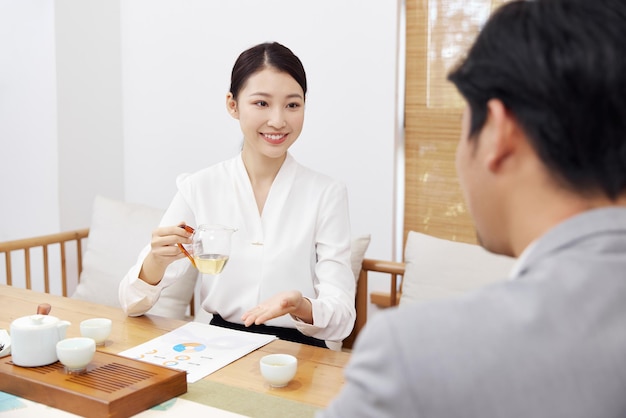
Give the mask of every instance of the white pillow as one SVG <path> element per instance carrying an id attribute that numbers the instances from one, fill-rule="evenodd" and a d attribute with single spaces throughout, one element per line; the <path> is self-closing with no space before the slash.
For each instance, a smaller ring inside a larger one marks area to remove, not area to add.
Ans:
<path id="1" fill-rule="evenodd" d="M 406 267 L 402 287 L 400 305 L 415 301 L 446 297 L 468 291 L 498 280 L 506 279 L 515 262 L 514 258 L 493 254 L 478 245 L 456 242 L 434 237 L 413 231 L 409 231 L 405 251 L 405 259 Z"/>
<path id="2" fill-rule="evenodd" d="M 358 280 L 363 260 L 371 239 L 371 235 L 367 234 L 353 238 L 351 244 L 351 267 L 356 280 Z"/>
<path id="3" fill-rule="evenodd" d="M 137 261 L 138 254 L 150 241 L 152 231 L 158 226 L 164 211 L 144 205 L 123 202 L 96 195 L 94 202 L 91 223 L 79 284 L 71 297 L 111 306 L 120 307 L 118 296 L 119 283 L 128 271 Z M 192 281 L 181 281 L 163 290 L 158 302 L 148 313 L 174 318 L 184 319 L 196 284 Z"/>

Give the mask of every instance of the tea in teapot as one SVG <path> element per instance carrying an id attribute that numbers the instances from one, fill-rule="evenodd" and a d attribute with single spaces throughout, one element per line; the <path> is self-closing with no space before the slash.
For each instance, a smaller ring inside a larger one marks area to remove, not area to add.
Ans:
<path id="1" fill-rule="evenodd" d="M 232 235 L 238 229 L 220 225 L 199 225 L 195 230 L 191 227 L 183 224 L 182 228 L 192 233 L 192 245 L 188 251 L 183 245 L 178 244 L 182 252 L 189 258 L 192 263 L 201 273 L 213 275 L 219 274 L 223 270 L 230 256 L 231 240 Z"/>

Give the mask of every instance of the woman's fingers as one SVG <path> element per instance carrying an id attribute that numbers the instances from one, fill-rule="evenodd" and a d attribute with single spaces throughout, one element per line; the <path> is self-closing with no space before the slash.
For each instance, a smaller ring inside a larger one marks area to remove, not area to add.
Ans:
<path id="1" fill-rule="evenodd" d="M 274 318 L 279 317 L 292 312 L 295 310 L 301 298 L 301 293 L 296 291 L 286 291 L 275 295 L 258 305 L 250 309 L 243 314 L 241 318 L 245 325 L 248 326 L 255 324 L 260 325 Z"/>
<path id="2" fill-rule="evenodd" d="M 152 252 L 158 255 L 167 256 L 177 256 L 183 254 L 177 244 L 191 244 L 191 234 L 184 229 L 178 226 L 163 226 L 155 229 L 152 234 L 151 244 Z"/>

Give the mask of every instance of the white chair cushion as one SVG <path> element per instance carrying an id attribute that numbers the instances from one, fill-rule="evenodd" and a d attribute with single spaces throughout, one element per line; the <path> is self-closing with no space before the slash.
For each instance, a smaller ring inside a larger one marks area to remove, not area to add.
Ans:
<path id="1" fill-rule="evenodd" d="M 137 261 L 137 257 L 142 248 L 149 243 L 152 231 L 158 226 L 164 211 L 144 205 L 123 202 L 99 196 L 95 197 L 89 234 L 83 261 L 83 268 L 78 285 L 72 297 L 106 305 L 119 307 L 118 292 L 119 283 L 128 271 Z M 164 289 L 159 300 L 148 313 L 174 318 L 184 319 L 195 288 L 195 282 L 181 281 Z"/>
<path id="2" fill-rule="evenodd" d="M 402 287 L 401 305 L 416 301 L 447 297 L 469 291 L 498 280 L 506 279 L 515 262 L 514 258 L 493 254 L 478 245 L 456 242 L 434 237 L 410 230 L 405 247 L 405 259 L 406 267 Z"/>

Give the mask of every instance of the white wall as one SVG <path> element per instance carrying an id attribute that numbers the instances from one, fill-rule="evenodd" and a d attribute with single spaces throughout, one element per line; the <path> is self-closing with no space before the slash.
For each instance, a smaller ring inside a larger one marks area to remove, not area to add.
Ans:
<path id="1" fill-rule="evenodd" d="M 121 54 L 120 15 L 120 0 L 55 0 L 58 138 L 60 224 L 62 231 L 89 226 L 92 201 L 96 193 L 120 200 L 124 198 L 124 155 Z"/>
<path id="2" fill-rule="evenodd" d="M 98 194 L 164 208 L 175 193 L 175 176 L 181 172 L 195 170 L 237 154 L 242 139 L 237 122 L 226 113 L 224 103 L 230 71 L 238 53 L 256 43 L 276 40 L 290 47 L 303 60 L 309 83 L 304 131 L 291 151 L 300 162 L 344 181 L 349 189 L 353 234 L 372 233 L 369 257 L 387 259 L 394 258 L 396 204 L 394 195 L 397 109 L 397 75 L 398 23 L 401 0 L 314 0 L 296 2 L 288 0 L 57 0 L 53 3 L 37 0 L 0 0 L 0 138 L 2 145 L 0 239 L 11 239 L 88 225 L 93 197 Z"/>
<path id="3" fill-rule="evenodd" d="M 59 225 L 57 144 L 56 125 L 56 84 L 54 27 L 54 6 L 52 2 L 36 0 L 0 0 L 0 240 L 4 240 L 58 231 Z"/>

